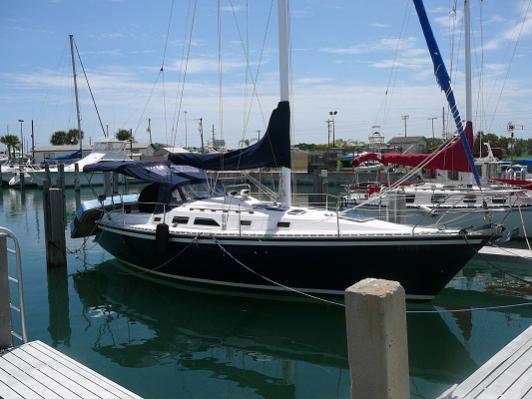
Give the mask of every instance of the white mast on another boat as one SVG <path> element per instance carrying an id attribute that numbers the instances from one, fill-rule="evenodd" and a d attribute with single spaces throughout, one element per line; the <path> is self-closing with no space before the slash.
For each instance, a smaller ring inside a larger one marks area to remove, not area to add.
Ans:
<path id="1" fill-rule="evenodd" d="M 280 101 L 289 101 L 289 62 L 288 39 L 288 21 L 287 17 L 288 9 L 288 5 L 287 0 L 278 0 L 278 19 L 279 41 L 279 62 L 280 84 Z M 283 207 L 288 208 L 291 206 L 292 199 L 291 176 L 291 168 L 283 167 L 281 169 L 279 189 L 280 199 Z"/>
<path id="2" fill-rule="evenodd" d="M 465 42 L 465 80 L 466 102 L 465 110 L 466 118 L 466 122 L 465 126 L 466 136 L 471 137 L 473 137 L 472 107 L 472 83 L 471 60 L 471 31 L 470 8 L 470 0 L 464 0 L 464 20 Z M 472 174 L 473 173 L 467 173 L 467 183 L 472 184 L 474 180 Z M 474 148 L 473 143 L 469 143 L 471 148 Z M 470 136 L 466 134 L 468 133 L 472 134 Z"/>
<path id="3" fill-rule="evenodd" d="M 71 54 L 73 74 L 74 85 L 77 117 L 77 123 L 79 140 L 80 148 L 81 157 L 82 155 L 82 139 L 81 124 L 81 120 L 79 102 L 78 93 L 77 80 L 75 62 L 74 51 L 73 34 L 69 35 L 70 41 Z"/>

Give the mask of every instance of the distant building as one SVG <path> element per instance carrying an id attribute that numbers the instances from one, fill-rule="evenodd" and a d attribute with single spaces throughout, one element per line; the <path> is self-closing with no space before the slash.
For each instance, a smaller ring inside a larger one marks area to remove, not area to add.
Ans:
<path id="1" fill-rule="evenodd" d="M 41 145 L 35 146 L 34 152 L 35 156 L 34 163 L 38 164 L 43 163 L 46 159 L 55 157 L 64 156 L 79 150 L 79 144 L 74 145 Z M 138 159 L 143 150 L 147 148 L 150 145 L 146 143 L 139 143 L 133 142 L 132 144 L 127 146 L 128 153 L 133 153 L 133 158 Z M 82 148 L 82 158 L 92 152 L 92 145 L 83 143 Z"/>
<path id="2" fill-rule="evenodd" d="M 396 136 L 388 141 L 388 146 L 394 148 L 396 152 L 407 153 L 426 153 L 427 149 L 427 139 L 423 136 L 406 136 L 408 137 L 400 136 Z"/>

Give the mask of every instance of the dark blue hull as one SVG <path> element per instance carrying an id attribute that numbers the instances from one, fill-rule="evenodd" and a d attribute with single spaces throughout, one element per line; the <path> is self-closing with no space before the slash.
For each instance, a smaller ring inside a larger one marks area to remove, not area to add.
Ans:
<path id="1" fill-rule="evenodd" d="M 487 238 L 469 238 L 468 242 L 457 237 L 417 238 L 413 242 L 412 238 L 336 239 L 317 238 L 272 240 L 262 239 L 221 237 L 217 239 L 174 235 L 158 241 L 153 233 L 130 232 L 126 229 L 102 228 L 95 239 L 103 248 L 120 260 L 143 270 L 191 284 L 220 285 L 239 289 L 280 290 L 280 288 L 260 276 L 264 276 L 278 283 L 310 293 L 341 294 L 347 287 L 364 278 L 371 277 L 400 281 L 409 297 L 428 300 L 440 291 L 482 246 Z M 249 271 L 245 266 L 256 272 Z"/>

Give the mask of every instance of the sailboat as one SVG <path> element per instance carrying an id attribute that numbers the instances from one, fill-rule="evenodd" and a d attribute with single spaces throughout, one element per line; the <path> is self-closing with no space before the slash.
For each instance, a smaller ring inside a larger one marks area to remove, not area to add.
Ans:
<path id="1" fill-rule="evenodd" d="M 347 287 L 363 278 L 372 277 L 396 280 L 402 284 L 409 299 L 428 300 L 438 293 L 484 244 L 499 233 L 490 226 L 474 229 L 441 229 L 401 225 L 369 218 L 347 218 L 337 212 L 293 205 L 291 199 L 290 119 L 287 30 L 287 0 L 278 0 L 279 24 L 280 101 L 270 118 L 267 130 L 261 140 L 249 147 L 222 154 L 170 154 L 167 161 L 101 162 L 84 167 L 85 172 L 115 172 L 151 183 L 140 194 L 137 204 L 120 205 L 102 214 L 94 229 L 74 223 L 86 231 L 96 231 L 96 242 L 126 265 L 162 278 L 182 283 L 235 290 L 287 293 L 342 295 Z M 224 187 L 208 178 L 204 170 L 241 170 L 266 166 L 282 168 L 279 201 L 265 201 L 252 197 L 249 186 Z"/>
<path id="2" fill-rule="evenodd" d="M 463 147 L 467 146 L 472 151 L 473 136 L 472 113 L 471 58 L 470 0 L 464 0 L 466 95 L 466 124 L 464 134 L 455 136 L 446 147 L 432 154 L 365 153 L 353 159 L 353 166 L 357 166 L 367 161 L 377 161 L 384 165 L 399 165 L 435 171 L 437 176 L 422 183 L 397 187 L 391 190 L 384 188 L 384 193 L 348 192 L 343 198 L 344 205 L 353 210 L 347 210 L 346 214 L 356 214 L 362 217 L 371 217 L 388 218 L 392 212 L 388 208 L 388 201 L 393 202 L 398 195 L 405 199 L 405 209 L 401 218 L 402 223 L 417 225 L 442 225 L 458 228 L 482 224 L 487 220 L 504 225 L 510 236 L 522 238 L 532 236 L 532 197 L 524 190 L 514 186 L 492 183 L 495 176 L 495 168 L 500 165 L 493 155 L 488 142 L 488 156 L 473 163 L 469 162 Z M 443 76 L 444 65 L 433 36 L 423 28 L 433 57 L 439 57 L 435 71 L 440 84 L 448 82 L 448 78 Z M 423 27 L 429 23 L 420 1 L 414 0 Z M 462 181 L 448 180 L 446 171 L 452 171 L 460 174 Z M 471 175 L 475 175 L 478 185 L 471 184 Z M 448 94 L 448 89 L 442 86 L 443 90 Z M 477 167 L 481 172 L 481 177 L 477 173 Z"/>

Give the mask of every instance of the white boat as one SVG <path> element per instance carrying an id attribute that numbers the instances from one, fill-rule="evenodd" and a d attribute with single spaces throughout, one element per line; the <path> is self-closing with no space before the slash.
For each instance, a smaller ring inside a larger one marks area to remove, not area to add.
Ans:
<path id="1" fill-rule="evenodd" d="M 290 180 L 290 111 L 288 96 L 287 1 L 279 0 L 280 71 L 281 91 L 280 102 L 272 114 L 266 132 L 261 140 L 249 147 L 221 154 L 170 154 L 166 162 L 103 162 L 86 166 L 84 171 L 116 172 L 152 183 L 143 189 L 135 206 L 120 201 L 95 222 L 95 228 L 77 223 L 79 231 L 96 231 L 96 242 L 118 259 L 131 267 L 162 278 L 194 285 L 272 292 L 342 295 L 347 287 L 366 276 L 401 281 L 408 297 L 426 300 L 437 294 L 476 252 L 498 232 L 489 226 L 477 229 L 442 229 L 408 226 L 367 218 L 347 218 L 334 211 L 292 205 Z M 276 201 L 265 201 L 252 197 L 248 187 L 225 188 L 213 183 L 202 169 L 215 170 L 253 169 L 259 167 L 281 167 L 280 195 Z"/>
<path id="2" fill-rule="evenodd" d="M 105 160 L 128 160 L 130 155 L 127 150 L 128 142 L 111 139 L 100 139 L 94 143 L 90 154 L 76 162 L 79 167 L 79 182 L 80 186 L 95 186 L 104 184 L 104 175 L 100 173 L 92 174 L 82 172 L 85 166 Z M 75 183 L 75 164 L 64 165 L 64 175 L 65 187 L 74 187 Z M 28 171 L 32 179 L 37 186 L 42 187 L 46 178 L 46 174 L 43 168 L 38 170 Z M 58 170 L 57 166 L 50 166 L 50 174 L 52 182 L 56 182 L 58 175 Z"/>

